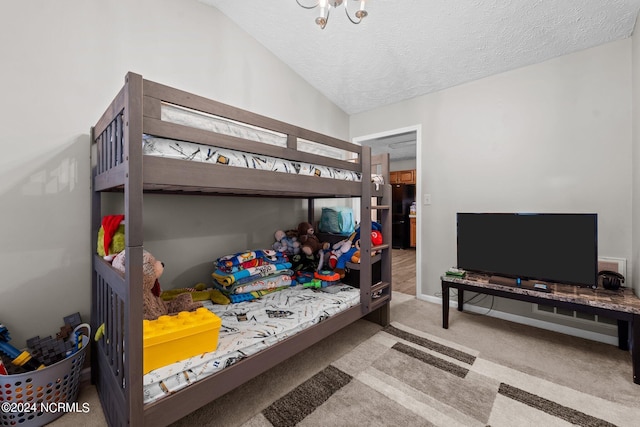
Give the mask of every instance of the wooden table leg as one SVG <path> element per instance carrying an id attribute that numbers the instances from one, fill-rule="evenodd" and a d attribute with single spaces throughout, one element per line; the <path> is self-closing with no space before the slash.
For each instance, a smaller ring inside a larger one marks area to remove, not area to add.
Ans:
<path id="1" fill-rule="evenodd" d="M 449 309 L 450 289 L 448 285 L 442 282 L 442 316 L 443 316 L 442 320 L 443 328 L 448 330 Z"/>
<path id="2" fill-rule="evenodd" d="M 464 293 L 463 289 L 458 288 L 458 311 L 463 311 L 464 297 L 463 298 Z"/>
<path id="3" fill-rule="evenodd" d="M 618 327 L 618 343 L 619 349 L 624 350 L 629 350 L 629 342 L 630 338 L 629 333 L 629 324 L 630 322 L 626 320 L 622 320 L 618 319 L 617 321 Z"/>

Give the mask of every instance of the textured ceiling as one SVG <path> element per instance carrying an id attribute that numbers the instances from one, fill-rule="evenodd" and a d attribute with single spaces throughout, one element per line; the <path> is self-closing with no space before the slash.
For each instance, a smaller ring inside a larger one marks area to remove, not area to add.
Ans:
<path id="1" fill-rule="evenodd" d="M 640 7 L 640 0 L 367 0 L 369 16 L 359 25 L 352 25 L 344 14 L 343 6 L 333 10 L 326 28 L 322 31 L 314 22 L 318 9 L 306 10 L 297 5 L 296 0 L 198 0 L 218 9 L 241 27 L 348 114 L 361 112 L 495 74 L 630 36 Z M 304 4 L 311 4 L 315 0 L 299 0 Z M 353 8 L 353 0 L 347 0 Z"/>

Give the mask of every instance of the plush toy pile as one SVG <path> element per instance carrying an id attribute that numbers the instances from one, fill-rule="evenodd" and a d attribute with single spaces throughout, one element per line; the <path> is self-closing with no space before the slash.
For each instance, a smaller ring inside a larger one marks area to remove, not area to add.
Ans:
<path id="1" fill-rule="evenodd" d="M 295 230 L 277 230 L 274 234 L 275 241 L 271 249 L 240 252 L 218 258 L 215 262 L 215 270 L 212 274 L 214 287 L 227 297 L 232 303 L 250 300 L 271 292 L 277 291 L 299 283 L 307 287 L 317 282 L 322 287 L 337 283 L 344 277 L 346 263 L 353 260 L 359 249 L 359 228 L 347 239 L 332 245 L 320 241 L 312 225 L 307 222 L 301 222 Z M 375 222 L 372 228 L 372 237 L 374 245 L 381 244 L 380 225 Z"/>
<path id="2" fill-rule="evenodd" d="M 312 224 L 304 221 L 298 225 L 296 236 L 292 231 L 285 232 L 279 229 L 275 234 L 276 242 L 273 247 L 286 248 L 295 248 L 295 252 L 283 251 L 291 260 L 292 268 L 298 277 L 308 277 L 302 273 L 330 270 L 338 274 L 340 278 L 345 278 L 347 262 L 360 263 L 360 229 L 359 225 L 350 236 L 332 245 L 325 242 L 321 242 L 315 234 Z M 380 223 L 373 221 L 370 235 L 373 247 L 383 243 Z M 282 244 L 281 241 L 288 241 L 289 238 L 292 244 Z M 373 250 L 372 255 L 377 254 Z"/>
<path id="3" fill-rule="evenodd" d="M 291 235 L 295 234 L 294 242 L 297 243 L 296 248 L 293 254 L 287 254 L 292 264 L 292 269 L 296 272 L 313 272 L 322 269 L 326 256 L 330 247 L 330 243 L 321 242 L 315 234 L 315 230 L 311 224 L 307 222 L 301 222 L 295 231 L 291 229 L 288 233 Z"/>
<path id="4" fill-rule="evenodd" d="M 173 289 L 162 293 L 158 279 L 163 274 L 164 264 L 147 251 L 143 251 L 143 303 L 144 319 L 153 320 L 162 315 L 173 314 L 183 311 L 192 311 L 202 306 L 200 301 L 209 300 L 221 304 L 233 303 L 250 300 L 297 284 L 318 281 L 325 285 L 337 282 L 345 276 L 346 262 L 360 262 L 360 226 L 347 238 L 332 245 L 319 239 L 311 223 L 301 221 L 296 229 L 278 230 L 274 233 L 275 241 L 270 249 L 239 252 L 218 258 L 215 262 L 215 270 L 212 274 L 213 288 L 201 283 L 193 288 Z M 109 261 L 116 270 L 124 273 L 126 261 L 123 215 L 110 215 L 103 218 L 98 237 L 97 253 Z M 371 233 L 372 245 L 382 245 L 381 225 L 373 221 Z"/>
<path id="5" fill-rule="evenodd" d="M 353 250 L 348 254 L 350 262 L 355 263 L 360 263 L 360 228 L 359 226 L 350 238 L 353 242 Z M 372 222 L 372 227 L 370 235 L 371 237 L 371 242 L 373 246 L 377 246 L 383 244 L 383 237 L 381 231 L 382 227 L 380 223 L 376 222 Z M 370 255 L 373 256 L 377 254 L 377 251 L 373 250 Z"/>

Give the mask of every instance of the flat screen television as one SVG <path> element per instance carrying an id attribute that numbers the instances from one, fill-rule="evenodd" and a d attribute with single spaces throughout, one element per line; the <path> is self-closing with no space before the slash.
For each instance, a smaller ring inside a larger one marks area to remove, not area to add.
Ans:
<path id="1" fill-rule="evenodd" d="M 597 214 L 568 213 L 457 213 L 457 266 L 463 270 L 523 280 L 534 280 L 585 286 L 597 286 Z"/>

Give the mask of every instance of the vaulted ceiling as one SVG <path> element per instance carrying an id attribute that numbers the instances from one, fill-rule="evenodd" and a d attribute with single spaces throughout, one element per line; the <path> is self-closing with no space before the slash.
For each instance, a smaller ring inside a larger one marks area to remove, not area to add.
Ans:
<path id="1" fill-rule="evenodd" d="M 640 0 L 368 0 L 365 5 L 369 15 L 358 25 L 350 24 L 341 6 L 332 11 L 325 29 L 321 29 L 314 23 L 319 9 L 304 9 L 293 0 L 198 0 L 218 9 L 347 113 L 354 114 L 542 61 L 631 36 L 640 6 Z M 352 12 L 359 2 L 346 0 Z M 298 0 L 304 4 L 312 4 L 318 0 Z"/>

